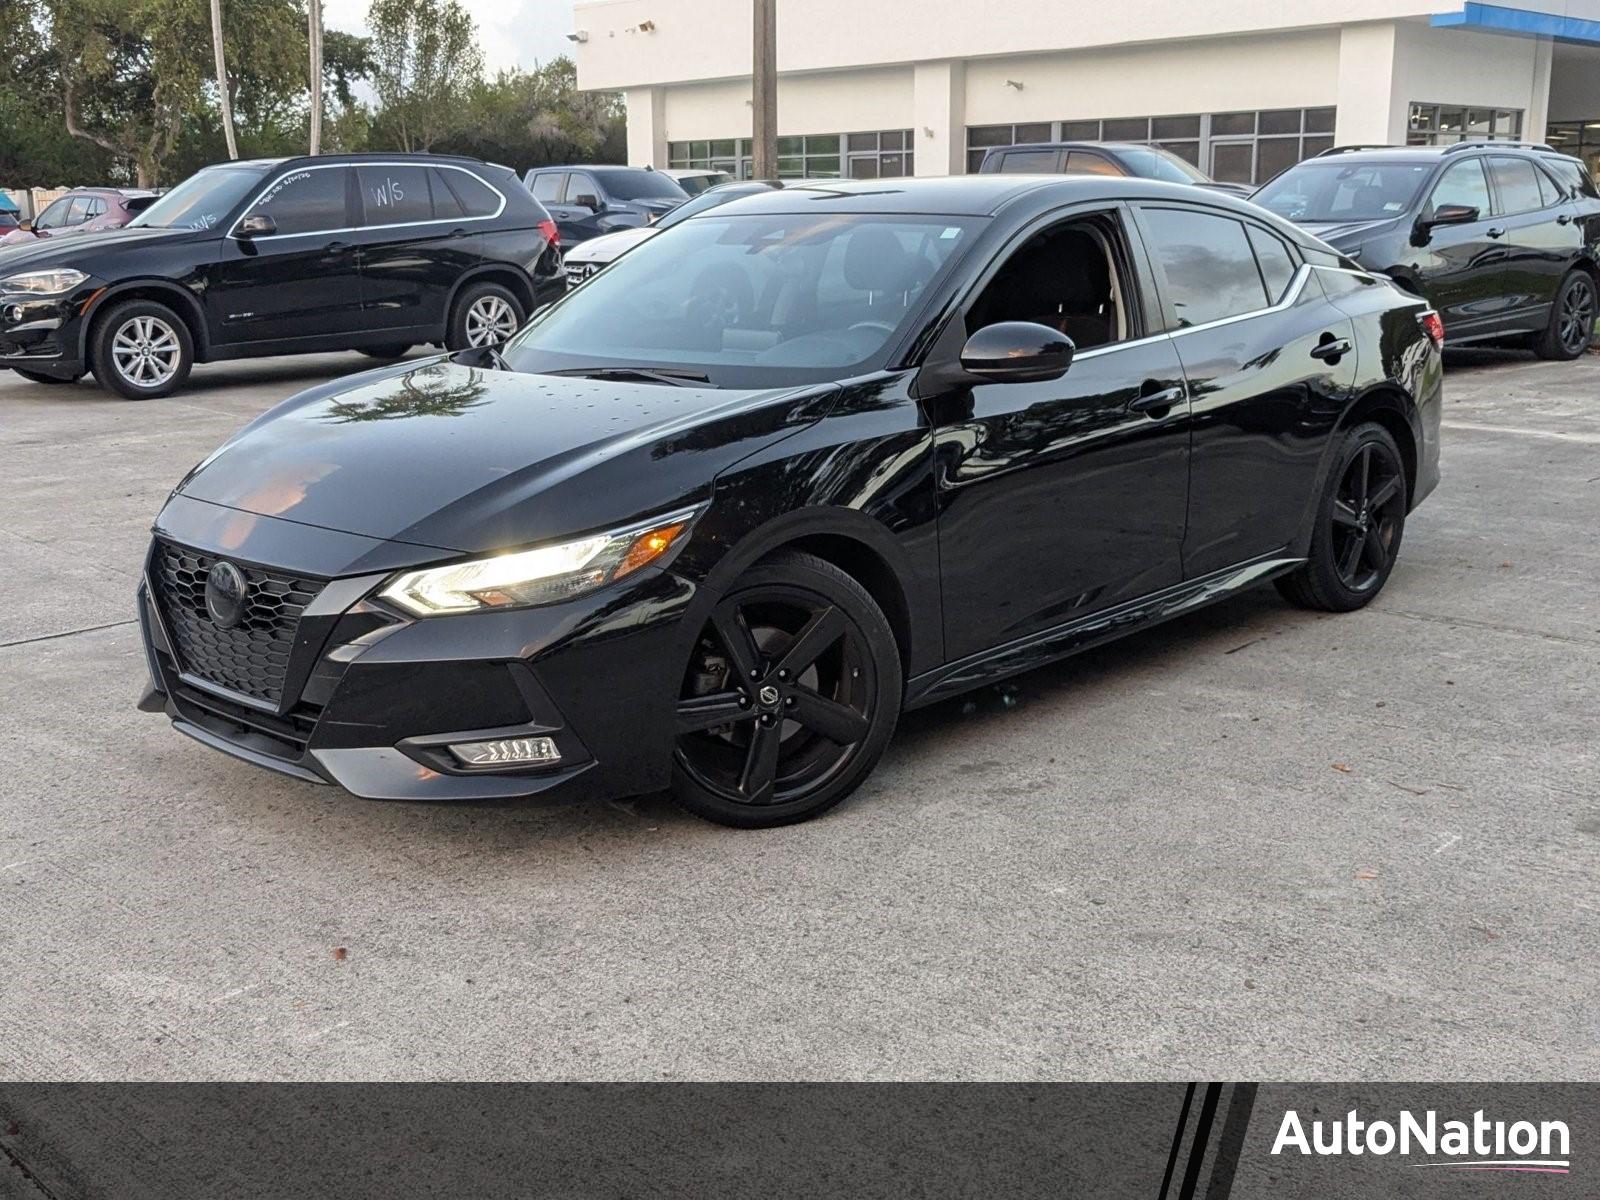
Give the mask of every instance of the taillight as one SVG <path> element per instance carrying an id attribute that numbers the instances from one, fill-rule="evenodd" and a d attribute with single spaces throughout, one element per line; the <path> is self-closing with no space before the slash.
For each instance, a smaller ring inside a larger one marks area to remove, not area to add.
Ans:
<path id="1" fill-rule="evenodd" d="M 552 246 L 558 246 L 560 242 L 559 230 L 556 224 L 552 219 L 547 218 L 538 222 L 537 228 L 545 238 L 548 244 Z"/>
<path id="2" fill-rule="evenodd" d="M 1426 334 L 1436 349 L 1442 349 L 1444 342 L 1444 328 L 1442 319 L 1436 311 L 1428 310 L 1418 316 L 1419 323 Z"/>

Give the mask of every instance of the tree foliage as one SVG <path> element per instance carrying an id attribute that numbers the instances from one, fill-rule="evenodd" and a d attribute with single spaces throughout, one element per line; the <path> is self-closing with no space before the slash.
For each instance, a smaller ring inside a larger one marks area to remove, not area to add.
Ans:
<path id="1" fill-rule="evenodd" d="M 390 139 L 402 151 L 426 151 L 461 124 L 463 111 L 483 70 L 482 54 L 477 44 L 475 22 L 458 0 L 439 0 L 425 4 L 410 0 L 373 0 L 368 13 L 374 71 L 371 80 L 381 105 L 374 132 Z"/>
<path id="2" fill-rule="evenodd" d="M 0 185 L 15 187 L 105 183 L 169 185 L 226 155 L 211 53 L 209 10 L 205 0 L 0 0 Z M 324 151 L 430 149 L 471 155 L 524 168 L 557 161 L 624 161 L 626 128 L 617 96 L 577 91 L 575 65 L 566 57 L 484 78 L 474 23 L 458 0 L 374 0 L 369 15 L 371 38 L 328 29 L 324 36 Z M 306 152 L 309 118 L 306 0 L 222 0 L 228 83 L 242 157 L 275 156 Z"/>

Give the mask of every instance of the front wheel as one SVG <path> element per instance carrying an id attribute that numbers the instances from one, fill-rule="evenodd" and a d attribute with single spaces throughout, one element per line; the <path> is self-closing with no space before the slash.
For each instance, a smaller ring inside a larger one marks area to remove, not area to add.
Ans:
<path id="1" fill-rule="evenodd" d="M 857 581 L 833 565 L 806 553 L 784 552 L 753 567 L 713 611 L 694 648 L 678 702 L 673 788 L 677 799 L 688 810 L 716 823 L 743 828 L 772 827 L 811 819 L 839 803 L 864 780 L 882 754 L 898 720 L 903 672 L 893 631 L 879 606 Z"/>
<path id="2" fill-rule="evenodd" d="M 1290 574 L 1275 581 L 1282 595 L 1298 607 L 1346 613 L 1365 606 L 1380 592 L 1392 570 L 1400 548 L 1408 505 L 1408 491 L 1403 462 L 1394 438 L 1379 424 L 1367 423 L 1350 430 L 1343 437 L 1319 506 L 1307 561 Z"/>
<path id="3" fill-rule="evenodd" d="M 177 389 L 188 376 L 194 360 L 193 343 L 186 325 L 171 308 L 153 301 L 135 299 L 116 305 L 98 321 L 92 340 L 92 364 L 99 383 L 127 399 L 140 400 L 165 396 Z"/>
<path id="4" fill-rule="evenodd" d="M 1539 357 L 1551 360 L 1573 360 L 1583 354 L 1593 340 L 1597 315 L 1597 293 L 1594 280 L 1582 270 L 1575 270 L 1565 278 L 1557 292 L 1547 328 L 1536 340 L 1534 348 Z"/>
<path id="5" fill-rule="evenodd" d="M 468 285 L 457 299 L 452 309 L 446 343 L 451 351 L 488 346 L 498 346 L 506 341 L 520 328 L 525 316 L 521 303 L 509 289 L 498 284 L 484 282 Z"/>

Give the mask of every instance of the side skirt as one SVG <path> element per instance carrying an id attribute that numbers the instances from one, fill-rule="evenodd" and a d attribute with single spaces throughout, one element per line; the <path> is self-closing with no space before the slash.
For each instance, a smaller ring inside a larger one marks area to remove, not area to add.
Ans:
<path id="1" fill-rule="evenodd" d="M 1279 554 L 1234 565 L 1128 603 L 1019 639 L 928 671 L 908 681 L 904 707 L 911 710 L 1040 666 L 1208 605 L 1294 569 L 1306 560 L 1301 557 L 1285 557 Z"/>

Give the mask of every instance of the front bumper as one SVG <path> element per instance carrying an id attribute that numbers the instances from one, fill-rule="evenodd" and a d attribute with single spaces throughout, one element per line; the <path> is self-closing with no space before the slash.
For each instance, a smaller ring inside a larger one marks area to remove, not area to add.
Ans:
<path id="1" fill-rule="evenodd" d="M 0 293 L 0 368 L 20 367 L 62 379 L 75 379 L 85 373 L 82 335 L 86 311 L 103 285 L 92 279 L 63 295 L 41 297 L 20 293 Z"/>
<path id="2" fill-rule="evenodd" d="M 694 585 L 666 571 L 639 571 L 638 577 L 573 601 L 535 609 L 414 619 L 370 596 L 396 569 L 449 556 L 438 551 L 313 529 L 266 517 L 254 517 L 177 497 L 157 525 L 151 556 L 164 541 L 247 566 L 267 566 L 330 579 L 300 617 L 281 697 L 273 704 L 238 693 L 195 671 L 181 652 L 150 563 L 139 590 L 139 614 L 152 681 L 140 708 L 164 711 L 180 731 L 232 756 L 303 780 L 334 783 L 370 799 L 459 800 L 525 796 L 560 789 L 609 796 L 658 790 L 670 780 L 674 705 L 692 637 L 683 618 L 694 597 Z M 444 743 L 528 736 L 550 736 L 562 755 L 554 766 L 488 769 L 461 767 L 443 748 Z"/>

